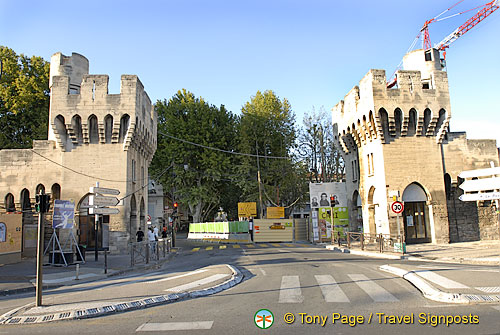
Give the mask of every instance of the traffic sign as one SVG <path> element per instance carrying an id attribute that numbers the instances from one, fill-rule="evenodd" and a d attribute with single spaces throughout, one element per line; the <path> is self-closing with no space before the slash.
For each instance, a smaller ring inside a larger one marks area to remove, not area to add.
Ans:
<path id="1" fill-rule="evenodd" d="M 99 214 L 106 215 L 117 214 L 119 213 L 119 209 L 115 208 L 96 208 L 90 207 L 89 210 L 89 214 Z"/>
<path id="2" fill-rule="evenodd" d="M 462 178 L 467 179 L 465 178 L 483 177 L 487 176 L 500 175 L 500 167 L 493 167 L 491 168 L 484 169 L 472 170 L 464 171 L 459 174 L 459 177 Z"/>
<path id="3" fill-rule="evenodd" d="M 120 193 L 120 191 L 116 189 L 107 188 L 99 187 L 90 187 L 89 190 L 90 193 L 99 193 L 104 194 L 119 195 Z"/>
<path id="4" fill-rule="evenodd" d="M 500 192 L 488 192 L 487 193 L 483 193 L 463 194 L 458 198 L 462 201 L 480 201 L 493 200 L 500 199 Z"/>
<path id="5" fill-rule="evenodd" d="M 491 190 L 495 190 L 500 189 L 500 178 L 491 177 L 491 178 L 478 179 L 474 180 L 467 180 L 462 183 L 459 187 L 466 192 L 482 191 Z"/>
<path id="6" fill-rule="evenodd" d="M 391 208 L 394 213 L 399 214 L 403 212 L 404 208 L 404 206 L 402 202 L 396 201 L 391 204 Z"/>
<path id="7" fill-rule="evenodd" d="M 95 195 L 90 195 L 89 198 L 89 205 L 92 206 L 114 206 L 118 205 L 119 201 L 119 199 L 115 197 L 111 197 Z"/>

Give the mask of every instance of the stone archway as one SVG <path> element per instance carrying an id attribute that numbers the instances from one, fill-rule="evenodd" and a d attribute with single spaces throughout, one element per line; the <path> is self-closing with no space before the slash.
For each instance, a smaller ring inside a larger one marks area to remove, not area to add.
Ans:
<path id="1" fill-rule="evenodd" d="M 404 207 L 403 219 L 405 239 L 407 243 L 422 243 L 431 242 L 431 235 L 429 215 L 429 211 L 427 203 L 429 198 L 423 187 L 415 182 L 408 185 L 403 192 L 402 199 L 404 203 Z"/>
<path id="2" fill-rule="evenodd" d="M 362 203 L 361 198 L 358 191 L 356 189 L 353 193 L 351 204 L 352 204 L 352 209 L 351 207 L 352 213 L 352 219 L 354 220 L 351 226 L 353 230 L 351 231 L 363 232 L 363 224 L 362 207 Z"/>
<path id="3" fill-rule="evenodd" d="M 137 205 L 135 196 L 134 193 L 131 197 L 130 202 L 130 207 L 129 226 L 130 240 L 131 242 L 135 241 L 134 238 L 138 229 L 137 218 Z M 143 227 L 140 228 L 143 229 Z"/>

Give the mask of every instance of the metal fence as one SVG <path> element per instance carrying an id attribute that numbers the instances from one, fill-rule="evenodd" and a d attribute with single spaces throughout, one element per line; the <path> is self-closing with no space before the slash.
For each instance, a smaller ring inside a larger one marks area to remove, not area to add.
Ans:
<path id="1" fill-rule="evenodd" d="M 404 236 L 399 236 L 387 234 L 373 234 L 353 232 L 347 232 L 345 237 L 341 237 L 340 232 L 333 235 L 332 244 L 336 244 L 339 246 L 346 246 L 350 249 L 357 249 L 373 251 L 377 251 L 381 253 L 386 252 L 396 252 L 404 254 L 406 253 L 406 248 L 404 238 Z"/>
<path id="2" fill-rule="evenodd" d="M 172 237 L 160 239 L 157 241 L 148 241 L 134 242 L 129 244 L 130 249 L 131 261 L 132 268 L 134 265 L 143 263 L 147 264 L 151 261 L 158 261 L 162 258 L 165 258 L 171 252 L 172 246 Z"/>

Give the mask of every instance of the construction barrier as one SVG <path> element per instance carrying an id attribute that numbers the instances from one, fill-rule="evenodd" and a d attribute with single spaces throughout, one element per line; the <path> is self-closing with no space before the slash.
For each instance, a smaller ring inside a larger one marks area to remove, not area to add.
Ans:
<path id="1" fill-rule="evenodd" d="M 254 242 L 293 242 L 294 238 L 294 226 L 293 219 L 255 219 L 254 222 Z"/>
<path id="2" fill-rule="evenodd" d="M 188 239 L 195 239 L 216 242 L 234 243 L 243 242 L 250 242 L 250 239 L 248 227 L 249 226 L 248 221 L 233 221 L 229 222 L 217 222 L 195 223 L 191 223 L 189 226 L 189 230 Z"/>

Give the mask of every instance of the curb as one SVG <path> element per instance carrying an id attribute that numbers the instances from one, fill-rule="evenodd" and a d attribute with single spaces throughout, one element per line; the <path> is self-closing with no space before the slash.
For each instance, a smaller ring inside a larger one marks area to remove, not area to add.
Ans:
<path id="1" fill-rule="evenodd" d="M 331 250 L 335 251 L 334 252 L 349 253 L 353 255 L 358 255 L 376 258 L 389 259 L 395 259 L 399 260 L 403 259 L 407 259 L 407 257 L 403 256 L 387 254 L 380 253 L 376 253 L 365 251 L 355 250 L 351 250 L 347 248 L 340 248 L 336 246 L 331 245 L 327 245 L 325 249 Z"/>
<path id="2" fill-rule="evenodd" d="M 420 277 L 413 271 L 409 271 L 388 265 L 384 265 L 379 267 L 380 270 L 390 273 L 403 278 L 409 282 L 419 290 L 423 295 L 427 299 L 439 302 L 459 304 L 490 303 L 495 303 L 500 302 L 500 295 L 486 295 L 468 294 L 444 292 L 436 288 Z"/>
<path id="3" fill-rule="evenodd" d="M 0 316 L 0 324 L 13 325 L 42 323 L 54 321 L 82 319 L 92 318 L 117 313 L 171 303 L 185 299 L 202 297 L 214 294 L 230 288 L 240 283 L 243 279 L 244 275 L 234 266 L 226 264 L 231 270 L 233 274 L 230 279 L 220 284 L 210 288 L 184 293 L 161 295 L 151 297 L 127 302 L 109 305 L 97 308 L 90 308 L 66 312 L 53 313 L 44 315 L 28 316 L 16 316 L 14 315 L 27 306 L 23 306 Z"/>
<path id="4" fill-rule="evenodd" d="M 53 289 L 65 286 L 69 286 L 82 283 L 90 282 L 103 279 L 121 275 L 135 271 L 156 269 L 161 266 L 175 256 L 177 253 L 170 252 L 167 256 L 156 263 L 144 265 L 140 265 L 136 267 L 128 268 L 111 272 L 107 274 L 102 273 L 94 278 L 87 280 L 81 280 L 77 282 L 71 281 L 67 281 L 68 284 L 46 284 L 42 286 L 42 290 Z M 36 285 L 32 285 L 34 286 L 0 291 L 0 296 L 9 296 L 19 294 L 35 292 L 36 290 Z"/>

